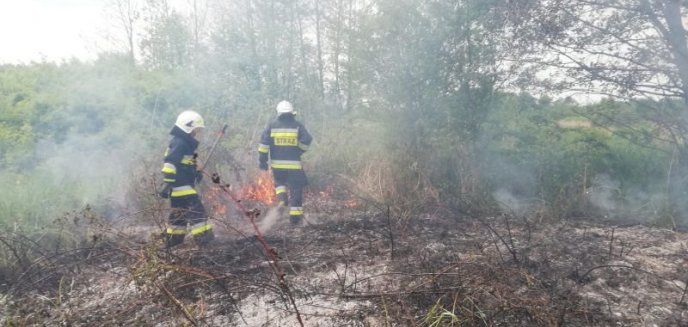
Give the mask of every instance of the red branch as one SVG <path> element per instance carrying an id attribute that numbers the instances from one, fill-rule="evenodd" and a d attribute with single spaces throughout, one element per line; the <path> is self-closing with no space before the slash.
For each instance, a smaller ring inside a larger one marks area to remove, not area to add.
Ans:
<path id="1" fill-rule="evenodd" d="M 279 263 L 280 258 L 275 249 L 269 245 L 254 220 L 260 215 L 260 211 L 256 209 L 247 210 L 246 208 L 236 196 L 229 190 L 228 185 L 221 185 L 218 174 L 213 174 L 213 180 L 228 197 L 235 203 L 237 207 L 246 217 L 254 228 L 258 240 L 264 248 L 266 254 L 270 260 L 270 266 L 277 278 L 279 286 L 286 292 L 295 311 L 298 322 L 303 327 L 304 325 L 299 311 L 296 305 L 295 300 L 285 279 L 285 275 L 284 271 Z"/>

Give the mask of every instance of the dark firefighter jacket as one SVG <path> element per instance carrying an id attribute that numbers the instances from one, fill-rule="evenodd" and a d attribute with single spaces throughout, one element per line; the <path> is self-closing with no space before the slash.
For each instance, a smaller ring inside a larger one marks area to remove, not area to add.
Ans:
<path id="1" fill-rule="evenodd" d="M 164 182 L 172 184 L 172 197 L 179 197 L 197 193 L 194 187 L 197 172 L 196 165 L 195 151 L 199 144 L 199 142 L 189 134 L 186 133 L 176 126 L 169 132 L 173 137 L 170 142 L 169 146 L 165 153 L 164 164 L 162 170 L 164 177 Z"/>
<path id="2" fill-rule="evenodd" d="M 301 122 L 296 121 L 292 114 L 282 114 L 263 131 L 258 147 L 260 163 L 267 163 L 269 154 L 272 170 L 302 170 L 301 155 L 308 149 L 313 139 Z"/>

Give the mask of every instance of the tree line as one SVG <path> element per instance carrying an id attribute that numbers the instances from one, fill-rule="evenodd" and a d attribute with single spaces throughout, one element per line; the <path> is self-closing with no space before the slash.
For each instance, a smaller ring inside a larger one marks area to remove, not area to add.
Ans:
<path id="1" fill-rule="evenodd" d="M 688 66 L 685 28 L 680 18 L 687 5 L 679 0 L 661 1 L 641 0 L 597 1 L 353 0 L 187 1 L 184 11 L 165 0 L 112 0 L 106 10 L 120 46 L 91 62 L 38 63 L 0 66 L 0 146 L 3 174 L 12 183 L 50 165 L 43 151 L 45 143 L 82 145 L 82 137 L 96 138 L 93 147 L 129 148 L 133 139 L 149 141 L 136 151 L 154 151 L 173 117 L 183 108 L 194 108 L 205 114 L 208 121 L 226 121 L 234 125 L 234 138 L 223 146 L 248 155 L 256 129 L 268 121 L 275 103 L 284 98 L 292 101 L 317 141 L 310 156 L 315 178 L 343 174 L 358 181 L 359 191 L 380 202 L 394 203 L 400 216 L 432 205 L 448 205 L 472 212 L 483 212 L 499 206 L 513 210 L 533 201 L 544 205 L 548 216 L 567 217 L 631 208 L 634 214 L 681 220 L 688 152 L 685 146 Z M 371 178 L 393 179 L 383 191 L 365 187 Z M 632 202 L 652 203 L 653 213 L 635 211 Z M 595 102 L 575 102 L 593 94 Z"/>

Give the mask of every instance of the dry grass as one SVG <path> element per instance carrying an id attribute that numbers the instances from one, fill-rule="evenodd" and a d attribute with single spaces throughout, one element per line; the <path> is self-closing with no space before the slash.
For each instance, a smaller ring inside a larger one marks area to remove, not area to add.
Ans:
<path id="1" fill-rule="evenodd" d="M 64 219 L 62 223 L 72 233 L 56 247 L 54 241 L 42 243 L 6 232 L 0 235 L 10 246 L 0 247 L 6 257 L 2 292 L 4 309 L 0 322 L 7 326 L 66 325 L 76 326 L 159 325 L 213 326 L 226 325 L 268 326 L 298 326 L 293 307 L 297 307 L 307 326 L 455 326 L 506 325 L 510 326 L 685 325 L 685 247 L 687 235 L 641 227 L 614 228 L 589 224 L 572 225 L 568 223 L 535 224 L 535 218 L 517 219 L 511 216 L 467 218 L 450 211 L 435 214 L 400 205 L 394 215 L 410 211 L 405 224 L 389 223 L 394 196 L 413 201 L 401 193 L 401 185 L 384 182 L 394 171 L 389 164 L 379 164 L 358 176 L 366 196 L 376 200 L 375 205 L 349 208 L 342 202 L 324 201 L 309 213 L 309 224 L 295 228 L 282 221 L 266 235 L 266 240 L 277 252 L 296 301 L 292 305 L 271 270 L 264 252 L 241 217 L 215 217 L 218 241 L 213 247 L 202 249 L 189 242 L 171 252 L 162 249 L 160 240 L 147 235 L 161 230 L 157 221 L 166 215 L 156 207 L 109 222 L 85 214 Z M 426 181 L 420 173 L 407 184 L 425 194 L 416 201 L 435 202 L 433 191 L 422 192 Z M 378 205 L 390 200 L 390 214 Z M 98 235 L 91 242 L 86 235 Z"/>
<path id="2" fill-rule="evenodd" d="M 364 200 L 375 203 L 381 208 L 388 208 L 392 216 L 403 225 L 407 224 L 411 218 L 427 208 L 437 206 L 440 200 L 439 191 L 430 181 L 427 175 L 419 166 L 417 162 L 401 164 L 395 161 L 381 158 L 377 160 L 372 160 L 364 165 L 357 176 L 342 176 L 348 183 L 351 193 L 356 194 Z"/>

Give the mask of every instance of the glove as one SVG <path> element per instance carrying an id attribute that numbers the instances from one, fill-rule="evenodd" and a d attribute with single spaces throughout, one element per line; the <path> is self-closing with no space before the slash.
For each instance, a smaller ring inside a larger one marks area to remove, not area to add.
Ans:
<path id="1" fill-rule="evenodd" d="M 170 197 L 171 189 L 172 188 L 170 184 L 169 183 L 165 183 L 164 187 L 159 191 L 158 195 L 162 198 L 166 199 Z"/>
<path id="2" fill-rule="evenodd" d="M 195 183 L 198 184 L 202 181 L 203 177 L 203 175 L 202 171 L 198 171 L 198 169 L 195 174 Z"/>
<path id="3" fill-rule="evenodd" d="M 260 162 L 259 165 L 259 169 L 265 171 L 269 170 L 268 169 L 268 165 L 267 162 Z"/>

